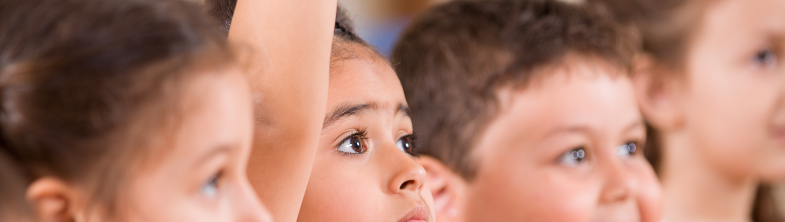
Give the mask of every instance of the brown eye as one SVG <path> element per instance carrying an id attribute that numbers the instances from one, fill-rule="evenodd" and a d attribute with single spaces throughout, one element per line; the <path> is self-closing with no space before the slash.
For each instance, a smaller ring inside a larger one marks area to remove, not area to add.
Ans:
<path id="1" fill-rule="evenodd" d="M 363 135 L 359 133 L 355 133 L 346 138 L 337 148 L 340 152 L 352 154 L 361 154 L 366 152 L 367 148 L 364 143 L 365 139 Z"/>
<path id="2" fill-rule="evenodd" d="M 397 147 L 402 151 L 408 154 L 413 155 L 414 155 L 413 148 L 413 136 L 411 135 L 407 135 L 405 136 L 400 138 L 396 143 Z"/>

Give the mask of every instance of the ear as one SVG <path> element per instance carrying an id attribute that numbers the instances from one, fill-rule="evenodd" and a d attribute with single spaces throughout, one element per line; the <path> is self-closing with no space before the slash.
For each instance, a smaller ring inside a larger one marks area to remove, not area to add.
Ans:
<path id="1" fill-rule="evenodd" d="M 463 178 L 455 173 L 440 161 L 430 156 L 421 155 L 418 162 L 423 166 L 427 174 L 426 183 L 433 196 L 434 202 L 433 208 L 436 213 L 435 217 L 440 221 L 458 222 L 463 221 L 462 217 L 464 209 L 463 209 L 467 184 Z"/>
<path id="2" fill-rule="evenodd" d="M 656 128 L 666 130 L 671 130 L 679 127 L 683 124 L 684 116 L 683 109 L 677 98 L 681 92 L 679 87 L 681 83 L 671 69 L 665 68 L 649 55 L 642 53 L 634 57 L 632 72 L 632 80 L 636 96 L 642 113 L 647 121 Z"/>
<path id="3" fill-rule="evenodd" d="M 44 177 L 36 180 L 29 185 L 26 194 L 27 200 L 31 203 L 39 221 L 52 222 L 67 222 L 76 221 L 76 211 L 75 207 L 79 201 L 76 190 L 63 181 L 52 177 Z"/>

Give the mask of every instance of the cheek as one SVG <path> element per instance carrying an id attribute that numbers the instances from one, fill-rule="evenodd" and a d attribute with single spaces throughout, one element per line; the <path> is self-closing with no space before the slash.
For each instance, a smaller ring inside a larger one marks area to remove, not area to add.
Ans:
<path id="1" fill-rule="evenodd" d="M 688 133 L 694 142 L 693 146 L 699 149 L 701 155 L 708 157 L 712 163 L 717 164 L 729 170 L 739 173 L 749 173 L 765 149 L 768 138 L 771 118 L 777 110 L 776 105 L 780 97 L 778 81 L 752 73 L 731 73 L 721 70 L 714 70 L 714 72 L 706 71 L 691 76 L 688 95 L 684 102 L 686 111 L 685 115 Z"/>
<path id="2" fill-rule="evenodd" d="M 135 183 L 124 193 L 128 195 L 130 201 L 121 201 L 119 214 L 123 219 L 116 221 L 149 222 L 182 221 L 204 222 L 215 221 L 230 221 L 227 215 L 225 204 L 220 198 L 214 202 L 209 203 L 194 196 L 189 195 L 184 192 L 184 188 L 176 187 L 172 186 L 171 180 L 161 180 L 147 177 L 135 179 L 137 181 L 145 181 L 140 183 Z"/>
<path id="3" fill-rule="evenodd" d="M 380 184 L 374 181 L 377 177 L 369 174 L 352 165 L 352 161 L 342 160 L 321 161 L 318 156 L 314 166 L 308 185 L 298 221 L 373 221 L 377 218 L 382 218 L 384 208 L 381 204 L 385 203 L 384 194 L 380 192 Z"/>
<path id="4" fill-rule="evenodd" d="M 468 221 L 585 221 L 589 219 L 596 205 L 599 188 L 595 183 L 571 175 L 567 175 L 554 170 L 536 166 L 527 160 L 509 161 L 501 160 L 480 167 L 477 177 L 469 186 L 469 191 L 466 209 Z"/>

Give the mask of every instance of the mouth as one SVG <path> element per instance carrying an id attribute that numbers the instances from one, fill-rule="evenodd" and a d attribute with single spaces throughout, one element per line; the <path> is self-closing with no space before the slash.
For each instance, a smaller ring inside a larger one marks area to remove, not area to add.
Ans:
<path id="1" fill-rule="evenodd" d="M 427 207 L 421 205 L 413 208 L 399 221 L 402 222 L 426 222 L 428 221 L 430 217 L 430 213 Z"/>

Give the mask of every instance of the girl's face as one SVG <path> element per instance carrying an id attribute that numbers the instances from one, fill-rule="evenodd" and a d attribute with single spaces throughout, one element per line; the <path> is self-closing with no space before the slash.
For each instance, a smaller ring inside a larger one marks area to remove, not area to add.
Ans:
<path id="1" fill-rule="evenodd" d="M 785 65 L 785 7 L 785 0 L 723 0 L 717 2 L 707 9 L 705 16 L 698 26 L 697 32 L 688 51 L 686 65 L 686 77 L 681 85 L 677 100 L 683 108 L 685 131 L 695 147 L 705 159 L 699 160 L 712 165 L 739 178 L 753 177 L 768 180 L 785 179 Z"/>
<path id="2" fill-rule="evenodd" d="M 430 190 L 425 188 L 425 170 L 416 162 L 412 152 L 412 126 L 407 105 L 400 82 L 391 67 L 383 60 L 368 53 L 359 57 L 336 62 L 331 69 L 328 95 L 327 112 L 313 168 L 298 221 L 434 221 L 431 210 L 432 200 Z M 355 52 L 364 50 L 354 46 Z"/>
<path id="3" fill-rule="evenodd" d="M 500 95 L 501 112 L 487 128 L 478 141 L 473 155 L 478 164 L 476 176 L 467 186 L 465 207 L 467 221 L 649 221 L 659 221 L 661 207 L 659 186 L 652 168 L 641 153 L 645 139 L 645 126 L 637 107 L 631 82 L 619 69 L 605 65 L 603 61 L 571 58 L 567 60 L 568 67 L 541 70 L 549 72 L 547 76 L 537 79 L 523 90 L 511 90 Z"/>
<path id="4" fill-rule="evenodd" d="M 168 222 L 172 221 L 211 222 L 254 221 L 271 221 L 270 216 L 258 200 L 246 177 L 245 169 L 250 150 L 252 131 L 252 111 L 248 87 L 242 74 L 236 69 L 229 69 L 220 74 L 205 74 L 190 82 L 186 90 L 184 113 L 179 119 L 179 124 L 174 137 L 164 139 L 175 142 L 169 147 L 153 147 L 167 153 L 155 156 L 153 167 L 139 167 L 144 170 L 134 178 L 125 194 L 131 200 L 120 208 L 130 217 L 122 221 Z"/>

